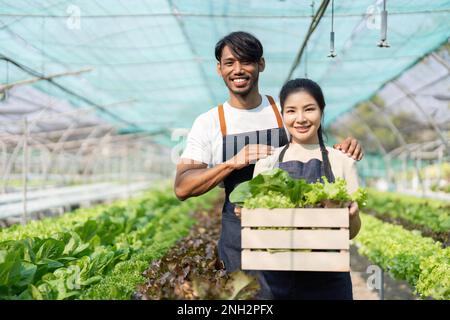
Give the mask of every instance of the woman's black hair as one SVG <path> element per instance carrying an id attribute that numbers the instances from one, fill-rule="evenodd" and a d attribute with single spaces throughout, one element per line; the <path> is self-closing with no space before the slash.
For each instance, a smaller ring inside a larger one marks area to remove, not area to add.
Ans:
<path id="1" fill-rule="evenodd" d="M 315 82 L 309 79 L 303 78 L 296 78 L 298 79 L 289 80 L 282 88 L 279 95 L 280 99 L 281 109 L 282 113 L 284 112 L 284 108 L 285 102 L 288 96 L 293 93 L 304 91 L 311 95 L 317 103 L 321 111 L 322 117 L 324 116 L 325 102 L 324 96 L 321 87 Z M 318 131 L 319 144 L 320 146 L 323 162 L 322 160 L 323 171 L 328 180 L 328 181 L 332 181 L 332 172 L 331 167 L 328 156 L 328 152 L 326 148 L 323 140 L 323 136 L 322 125 L 320 125 Z"/>
<path id="2" fill-rule="evenodd" d="M 220 63 L 224 46 L 228 46 L 237 59 L 241 61 L 255 62 L 259 62 L 263 54 L 263 47 L 260 41 L 254 36 L 246 32 L 241 31 L 237 31 L 229 34 L 218 41 L 215 47 L 215 56 L 218 62 Z"/>

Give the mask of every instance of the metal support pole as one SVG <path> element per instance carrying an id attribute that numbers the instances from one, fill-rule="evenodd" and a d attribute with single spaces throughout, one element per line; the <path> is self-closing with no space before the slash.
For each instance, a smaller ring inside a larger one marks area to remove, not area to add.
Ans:
<path id="1" fill-rule="evenodd" d="M 130 198 L 130 179 L 129 174 L 130 176 L 129 163 L 129 146 L 128 142 L 126 142 L 124 150 L 125 150 L 125 163 L 124 161 L 125 167 L 125 172 L 126 178 L 125 176 L 126 182 L 126 188 L 127 200 L 131 199 Z"/>
<path id="2" fill-rule="evenodd" d="M 108 181 L 113 181 L 114 179 L 114 159 L 112 151 L 112 146 L 110 137 L 107 141 L 108 159 L 108 170 L 109 176 Z"/>
<path id="3" fill-rule="evenodd" d="M 59 171 L 59 173 L 62 177 L 64 182 L 63 173 L 68 171 L 64 170 L 61 170 L 61 163 L 60 159 L 64 148 L 64 142 L 69 138 L 74 128 L 75 130 L 78 123 L 72 122 L 62 134 L 56 143 L 55 147 L 51 151 L 47 166 L 46 167 L 46 171 L 43 178 L 44 182 L 47 182 L 49 177 L 49 173 L 48 171 L 54 164 L 55 174 Z"/>
<path id="4" fill-rule="evenodd" d="M 389 154 L 387 154 L 383 156 L 383 159 L 386 167 L 386 171 L 388 186 L 388 191 L 392 191 L 392 189 L 391 187 L 394 180 L 392 168 L 391 162 L 391 158 Z"/>
<path id="5" fill-rule="evenodd" d="M 77 151 L 73 158 L 73 166 L 74 167 L 78 175 L 78 170 L 82 170 L 78 168 L 78 167 L 80 163 L 83 156 L 83 152 L 86 150 L 90 143 L 91 144 L 96 143 L 96 140 L 92 141 L 91 138 L 92 138 L 97 134 L 100 127 L 94 127 L 90 132 L 85 138 L 80 147 Z M 111 129 L 107 130 L 104 136 L 110 138 L 110 133 L 115 130 L 113 129 L 115 128 L 109 128 Z M 70 169 L 70 166 L 72 162 L 71 160 L 68 164 L 67 171 L 71 170 Z"/>
<path id="6" fill-rule="evenodd" d="M 368 106 L 378 115 L 382 116 L 385 122 L 396 137 L 397 139 L 404 148 L 407 144 L 403 136 L 400 131 L 389 117 L 389 116 L 385 114 L 383 109 L 371 100 L 368 100 Z"/>
<path id="7" fill-rule="evenodd" d="M 8 182 L 11 169 L 11 168 L 17 157 L 20 149 L 20 143 L 18 142 L 11 155 L 6 166 L 5 167 L 3 174 L 3 187 L 5 191 Z M 51 108 L 51 104 L 47 104 L 43 109 L 39 111 L 39 113 L 36 118 L 35 118 L 29 123 L 27 123 L 27 131 L 30 132 L 34 127 L 40 119 L 45 112 L 50 108 Z"/>
<path id="8" fill-rule="evenodd" d="M 402 163 L 403 179 L 402 186 L 403 184 L 403 189 L 408 189 L 408 184 L 407 163 L 407 154 L 405 153 L 403 153 L 402 158 Z"/>
<path id="9" fill-rule="evenodd" d="M 384 300 L 384 271 L 381 267 L 381 273 L 380 294 L 380 300 Z"/>
<path id="10" fill-rule="evenodd" d="M 420 171 L 421 164 L 419 151 L 416 151 L 415 154 L 415 166 L 418 180 L 420 187 L 421 185 L 422 197 L 425 195 L 425 188 Z"/>
<path id="11" fill-rule="evenodd" d="M 368 133 L 374 140 L 383 156 L 383 162 L 385 163 L 386 169 L 386 177 L 389 187 L 391 184 L 391 175 L 392 177 L 391 168 L 391 158 L 387 152 L 387 151 L 381 142 L 381 141 L 375 133 L 361 116 L 358 114 L 356 109 L 350 112 L 353 116 L 357 118 L 360 123 Z"/>
<path id="12" fill-rule="evenodd" d="M 440 184 L 440 182 L 442 175 L 442 162 L 444 153 L 444 149 L 443 148 L 439 148 L 438 159 L 437 179 L 437 184 L 439 188 Z"/>
<path id="13" fill-rule="evenodd" d="M 6 168 L 8 159 L 8 149 L 6 143 L 0 140 L 0 145 L 2 148 L 2 156 L 1 160 L 2 166 L 2 172 L 4 172 Z M 3 186 L 1 190 L 2 193 L 6 193 L 6 188 L 3 184 Z"/>
<path id="14" fill-rule="evenodd" d="M 29 163 L 28 144 L 28 134 L 29 136 L 28 127 L 28 122 L 26 118 L 25 118 L 23 122 L 24 133 L 23 146 L 23 166 L 22 170 L 23 178 L 23 209 L 22 224 L 24 225 L 26 224 L 28 220 L 27 203 L 27 192 L 28 172 L 29 168 L 28 167 Z"/>
<path id="15" fill-rule="evenodd" d="M 441 131 L 436 122 L 422 107 L 418 102 L 413 93 L 410 92 L 407 88 L 402 85 L 396 80 L 391 82 L 398 87 L 410 100 L 419 110 L 425 118 L 425 119 L 428 123 L 434 130 L 437 134 L 440 140 L 442 141 L 446 148 L 450 148 L 450 146 L 447 140 L 449 140 L 448 139 L 445 134 Z"/>

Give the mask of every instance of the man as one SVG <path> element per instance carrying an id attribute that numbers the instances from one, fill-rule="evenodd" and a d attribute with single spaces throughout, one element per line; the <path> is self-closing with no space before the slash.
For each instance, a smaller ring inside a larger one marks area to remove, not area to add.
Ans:
<path id="1" fill-rule="evenodd" d="M 226 195 L 222 213 L 222 226 L 221 235 L 218 245 L 219 256 L 225 269 L 229 272 L 240 269 L 241 262 L 240 258 L 241 250 L 240 220 L 234 213 L 234 206 L 229 200 L 229 195 L 238 184 L 251 179 L 255 162 L 271 154 L 274 148 L 287 144 L 289 139 L 282 122 L 279 108 L 271 97 L 260 95 L 258 85 L 259 73 L 264 71 L 265 65 L 262 46 L 258 39 L 245 32 L 233 32 L 216 43 L 215 54 L 217 61 L 217 73 L 222 77 L 229 92 L 229 101 L 202 114 L 196 119 L 188 136 L 186 148 L 177 167 L 175 183 L 175 192 L 177 197 L 182 200 L 205 193 L 219 184 L 224 184 Z M 359 161 L 364 156 L 360 146 L 355 139 L 348 138 L 340 144 L 333 146 Z"/>

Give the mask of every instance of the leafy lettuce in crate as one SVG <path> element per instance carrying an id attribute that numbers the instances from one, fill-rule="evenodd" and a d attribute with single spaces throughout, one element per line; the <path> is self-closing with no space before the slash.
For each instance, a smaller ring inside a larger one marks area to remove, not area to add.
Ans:
<path id="1" fill-rule="evenodd" d="M 298 207 L 315 208 L 332 208 L 347 207 L 351 201 L 356 201 L 360 209 L 366 205 L 367 193 L 365 189 L 360 188 L 352 194 L 348 194 L 346 187 L 346 181 L 338 177 L 334 183 L 327 182 L 326 177 L 322 177 L 324 183 L 318 182 L 310 184 L 304 179 L 292 179 L 287 172 L 278 168 L 272 170 L 264 172 L 258 175 L 251 180 L 238 185 L 230 195 L 230 201 L 242 207 L 251 209 L 256 208 L 294 208 Z"/>

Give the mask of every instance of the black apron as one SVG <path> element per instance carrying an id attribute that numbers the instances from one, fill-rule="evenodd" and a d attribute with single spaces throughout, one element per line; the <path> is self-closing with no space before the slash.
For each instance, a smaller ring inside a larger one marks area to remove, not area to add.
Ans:
<path id="1" fill-rule="evenodd" d="M 222 263 L 227 272 L 231 272 L 241 269 L 241 220 L 234 213 L 235 206 L 229 200 L 229 196 L 236 186 L 241 183 L 253 179 L 254 164 L 250 164 L 239 170 L 235 170 L 228 176 L 224 179 L 225 195 L 225 200 L 222 212 L 221 234 L 218 244 L 218 253 Z M 272 97 L 267 96 L 277 120 L 278 127 L 270 129 L 254 131 L 231 135 L 227 135 L 224 113 L 222 104 L 218 107 L 220 124 L 223 140 L 223 154 L 222 158 L 223 162 L 227 161 L 238 153 L 245 145 L 252 144 L 261 144 L 270 145 L 276 148 L 287 144 L 288 140 L 281 116 L 275 103 Z M 263 298 L 267 296 L 268 289 L 260 272 L 255 271 L 247 272 L 257 276 L 262 287 L 261 294 L 258 298 Z"/>
<path id="2" fill-rule="evenodd" d="M 301 271 L 263 271 L 264 280 L 269 288 L 272 299 L 333 300 L 353 300 L 350 272 L 323 272 Z M 324 162 L 317 159 L 312 159 L 304 163 L 300 161 L 289 161 L 283 162 L 283 158 L 286 151 L 290 144 L 287 144 L 280 153 L 277 166 L 281 169 L 287 171 L 292 178 L 299 179 L 303 178 L 310 183 L 315 183 L 318 179 L 323 182 L 321 176 L 326 176 L 324 166 Z M 334 182 L 335 178 L 331 170 L 331 176 L 327 176 L 328 182 Z"/>
<path id="3" fill-rule="evenodd" d="M 261 285 L 261 289 L 256 298 L 260 299 L 352 299 L 351 281 L 349 272 L 309 272 L 287 271 L 254 271 L 246 271 L 257 277 Z M 288 146 L 288 139 L 278 110 L 273 99 L 268 96 L 278 123 L 278 128 L 243 133 L 227 136 L 222 104 L 219 108 L 219 117 L 223 141 L 223 162 L 227 161 L 235 155 L 247 144 L 264 144 L 276 147 L 287 145 L 280 154 L 279 168 L 287 171 L 293 178 L 304 178 L 311 182 L 315 182 L 324 175 L 323 165 L 320 160 L 314 159 L 304 164 L 298 161 L 290 161 L 282 163 L 282 158 Z M 239 183 L 253 179 L 254 164 L 250 164 L 242 169 L 233 171 L 224 181 L 225 191 L 225 201 L 222 212 L 222 225 L 220 238 L 218 244 L 218 254 L 227 272 L 231 272 L 241 269 L 241 221 L 234 213 L 235 206 L 229 200 L 229 195 Z M 334 177 L 329 177 L 330 181 L 334 181 Z"/>

